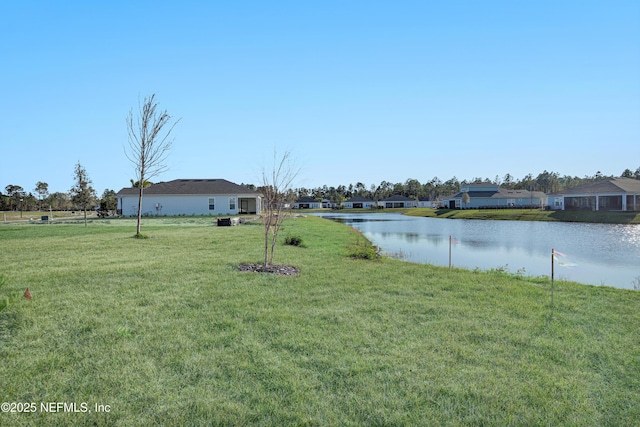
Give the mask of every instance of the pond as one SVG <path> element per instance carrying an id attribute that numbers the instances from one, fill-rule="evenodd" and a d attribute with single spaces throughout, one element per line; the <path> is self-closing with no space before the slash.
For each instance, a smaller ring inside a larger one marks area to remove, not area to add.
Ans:
<path id="1" fill-rule="evenodd" d="M 534 276 L 551 276 L 551 248 L 565 255 L 559 257 L 555 264 L 555 279 L 630 289 L 640 286 L 640 225 L 630 225 L 517 221 L 466 220 L 414 217 L 391 213 L 371 213 L 355 214 L 321 213 L 317 216 L 341 222 L 361 231 L 372 243 L 380 247 L 385 254 L 408 261 L 445 266 L 449 265 L 449 241 L 450 235 L 454 242 L 451 246 L 451 259 L 453 267 L 489 269 L 505 269 L 512 273 Z"/>

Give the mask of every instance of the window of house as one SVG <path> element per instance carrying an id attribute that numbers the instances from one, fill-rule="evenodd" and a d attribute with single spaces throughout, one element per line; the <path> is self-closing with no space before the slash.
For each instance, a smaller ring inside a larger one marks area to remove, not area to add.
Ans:
<path id="1" fill-rule="evenodd" d="M 209 210 L 215 210 L 215 199 L 213 198 L 209 198 Z"/>
<path id="2" fill-rule="evenodd" d="M 233 197 L 232 196 L 229 200 L 229 209 L 231 210 L 235 210 L 236 208 L 236 199 Z"/>

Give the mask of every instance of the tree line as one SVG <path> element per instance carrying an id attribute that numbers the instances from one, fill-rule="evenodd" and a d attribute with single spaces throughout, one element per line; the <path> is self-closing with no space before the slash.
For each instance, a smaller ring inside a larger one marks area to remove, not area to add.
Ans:
<path id="1" fill-rule="evenodd" d="M 103 210 L 117 210 L 116 192 L 106 188 L 101 197 L 97 197 L 86 171 L 78 162 L 75 168 L 76 179 L 73 187 L 67 192 L 57 192 L 49 193 L 49 187 L 46 182 L 38 181 L 33 191 L 28 192 L 21 186 L 12 184 L 5 187 L 5 194 L 0 190 L 0 211 L 46 211 L 50 210 L 58 211 L 81 210 L 98 206 Z"/>
<path id="2" fill-rule="evenodd" d="M 410 178 L 404 182 L 392 183 L 384 180 L 378 185 L 372 184 L 368 187 L 362 182 L 334 187 L 325 186 L 313 188 L 306 188 L 302 187 L 293 189 L 294 194 L 297 199 L 308 197 L 318 200 L 327 199 L 334 203 L 340 203 L 355 196 L 359 196 L 374 200 L 381 200 L 394 195 L 401 195 L 405 197 L 434 200 L 457 193 L 461 187 L 468 184 L 489 182 L 507 189 L 518 190 L 541 191 L 548 194 L 560 191 L 583 184 L 603 179 L 615 178 L 612 176 L 605 176 L 599 171 L 592 176 L 581 177 L 565 175 L 545 170 L 536 176 L 529 174 L 519 179 L 508 173 L 502 177 L 497 176 L 493 179 L 476 177 L 470 180 L 459 180 L 455 176 L 445 181 L 435 177 L 428 181 L 423 183 L 416 179 Z M 640 179 L 640 167 L 634 170 L 626 169 L 622 172 L 621 177 Z"/>
<path id="3" fill-rule="evenodd" d="M 412 198 L 426 198 L 433 200 L 458 192 L 461 186 L 473 183 L 491 182 L 506 189 L 519 189 L 551 193 L 561 191 L 568 188 L 602 179 L 612 178 L 615 176 L 606 176 L 599 172 L 591 176 L 578 177 L 545 171 L 535 176 L 530 173 L 518 180 L 508 173 L 502 177 L 497 176 L 493 179 L 475 177 L 471 180 L 458 180 L 455 176 L 445 181 L 435 177 L 423 183 L 416 179 L 410 178 L 404 182 L 392 183 L 384 180 L 378 185 L 372 184 L 368 187 L 360 181 L 355 184 L 309 188 L 300 187 L 292 189 L 292 196 L 297 199 L 308 197 L 319 200 L 327 199 L 334 203 L 340 203 L 354 196 L 366 197 L 372 200 L 381 200 L 392 195 L 401 195 Z M 74 195 L 73 191 L 49 193 L 47 182 L 38 181 L 32 191 L 27 192 L 20 185 L 7 185 L 4 193 L 0 190 L 0 210 L 11 211 L 64 210 L 79 210 L 82 206 Z M 115 211 L 117 207 L 116 191 L 107 188 L 100 197 L 91 196 L 87 202 L 87 206 L 99 206 L 101 210 Z M 620 176 L 640 180 L 640 166 L 634 171 L 626 168 Z M 257 191 L 262 188 L 249 184 L 242 184 Z M 138 187 L 135 181 L 131 186 Z"/>

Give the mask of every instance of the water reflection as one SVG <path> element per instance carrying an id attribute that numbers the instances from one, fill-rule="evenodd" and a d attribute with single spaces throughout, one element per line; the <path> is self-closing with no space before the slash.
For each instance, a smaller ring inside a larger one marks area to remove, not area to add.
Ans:
<path id="1" fill-rule="evenodd" d="M 510 271 L 525 270 L 528 275 L 550 275 L 550 255 L 552 247 L 568 256 L 565 264 L 575 264 L 572 268 L 556 268 L 556 277 L 590 284 L 611 286 L 633 289 L 635 277 L 640 277 L 640 225 L 625 225 L 508 221 L 451 220 L 436 218 L 409 217 L 399 214 L 378 213 L 360 214 L 319 214 L 319 215 L 351 226 L 359 230 L 386 253 L 414 262 L 448 265 L 449 236 L 453 236 L 457 243 L 452 246 L 453 263 L 456 267 L 489 269 L 507 266 Z"/>
<path id="2" fill-rule="evenodd" d="M 349 224 L 353 223 L 374 222 L 378 222 L 399 221 L 396 219 L 384 218 L 364 218 L 354 217 L 348 218 L 344 216 L 338 215 L 332 215 L 316 214 L 330 220 L 342 223 Z"/>

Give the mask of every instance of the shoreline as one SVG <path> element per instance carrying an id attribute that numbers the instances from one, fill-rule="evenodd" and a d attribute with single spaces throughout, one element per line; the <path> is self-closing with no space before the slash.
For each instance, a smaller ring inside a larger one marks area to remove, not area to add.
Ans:
<path id="1" fill-rule="evenodd" d="M 530 221 L 571 222 L 617 224 L 640 224 L 640 212 L 586 211 L 565 211 L 522 209 L 445 209 L 423 208 L 395 208 L 391 209 L 347 209 L 335 210 L 336 213 L 401 213 L 409 216 L 456 219 L 497 220 Z M 330 209 L 314 209 L 307 212 L 330 212 Z"/>
<path id="2" fill-rule="evenodd" d="M 387 208 L 383 209 L 292 209 L 291 213 L 301 214 L 310 213 L 325 213 L 332 212 L 337 214 L 344 213 L 400 213 L 409 216 L 454 219 L 495 220 L 520 221 L 576 222 L 583 223 L 620 224 L 640 224 L 640 212 L 629 211 L 625 212 L 617 211 L 561 211 L 533 209 L 446 209 L 424 208 Z M 8 225 L 25 224 L 41 222 L 33 212 L 24 213 L 23 218 L 18 218 L 14 211 L 12 216 L 7 216 L 5 211 L 5 218 L 1 223 Z M 70 215 L 50 218 L 50 222 L 76 220 L 85 220 L 82 214 Z M 95 215 L 87 214 L 87 220 L 105 219 L 110 220 L 126 219 L 126 217 L 117 217 L 99 218 Z M 172 216 L 160 216 L 156 218 L 172 218 Z M 210 216 L 214 218 L 218 216 Z"/>
<path id="3" fill-rule="evenodd" d="M 633 267 L 633 261 L 627 260 L 624 268 L 626 273 L 621 273 L 615 278 L 608 276 L 600 278 L 598 274 L 601 270 L 597 266 L 598 259 L 593 259 L 585 264 L 596 263 L 596 267 L 583 265 L 583 271 L 593 270 L 591 274 L 580 273 L 564 275 L 556 274 L 556 280 L 567 281 L 589 286 L 606 286 L 619 289 L 634 290 L 640 290 L 640 278 Z M 456 265 L 453 267 L 471 271 L 477 270 L 484 271 L 498 270 L 502 273 L 516 277 L 524 276 L 529 277 L 544 277 L 550 280 L 550 271 L 544 269 L 546 260 L 538 250 L 533 260 L 516 256 L 512 259 L 503 260 L 503 263 L 498 265 L 485 263 L 480 260 L 480 264 L 467 262 L 462 265 Z M 386 256 L 406 262 L 421 264 L 430 264 L 441 267 L 446 267 L 446 263 L 432 261 L 438 259 L 436 254 L 433 255 L 431 246 L 427 244 L 413 246 L 409 241 L 400 246 L 394 241 L 388 242 L 383 238 L 373 243 L 385 249 Z M 489 224 L 475 223 L 468 222 L 466 225 L 462 224 L 455 225 L 451 223 L 440 223 L 439 232 L 435 232 L 440 238 L 442 233 L 446 235 L 451 232 L 443 230 L 466 228 L 474 229 L 486 227 L 496 228 L 501 231 L 504 225 L 508 229 L 521 227 L 516 223 L 490 226 Z M 345 215 L 349 217 L 355 215 L 363 215 L 371 220 L 376 221 L 374 215 L 354 211 L 334 214 L 326 212 L 314 214 L 319 216 L 335 218 Z M 562 225 L 559 221 L 554 224 L 540 224 L 536 226 L 530 221 L 528 226 L 523 223 L 523 227 L 534 227 L 545 230 L 549 227 L 565 229 L 572 225 Z M 603 224 L 607 229 L 614 230 L 627 229 L 624 223 L 621 228 L 619 224 Z M 391 215 L 395 221 L 402 221 L 401 216 L 404 212 L 386 212 Z M 590 227 L 589 223 L 574 223 L 577 228 L 584 231 L 584 227 Z M 347 221 L 346 225 L 359 230 L 358 224 L 354 224 Z M 366 228 L 375 234 L 381 232 L 379 228 Z M 629 229 L 633 233 L 640 231 L 637 226 Z M 429 217 L 422 215 L 414 215 L 416 219 Z M 409 257 L 403 256 L 403 250 L 408 250 Z M 574 256 L 579 256 L 576 252 L 570 251 Z M 430 221 L 437 220 L 437 217 L 431 217 Z M 558 270 L 559 274 L 566 270 Z M 433 260 L 425 263 L 425 260 Z M 508 270 L 511 264 L 512 270 Z M 550 247 L 555 246 L 550 243 Z M 596 280 L 592 280 L 595 276 Z M 406 230 L 406 227 L 401 230 Z"/>

